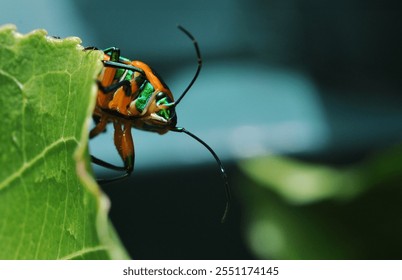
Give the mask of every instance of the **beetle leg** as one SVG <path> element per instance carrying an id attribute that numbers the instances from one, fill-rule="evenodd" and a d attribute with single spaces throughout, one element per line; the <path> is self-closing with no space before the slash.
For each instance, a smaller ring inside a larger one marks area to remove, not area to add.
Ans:
<path id="1" fill-rule="evenodd" d="M 104 115 L 102 115 L 99 120 L 95 127 L 90 131 L 89 137 L 90 139 L 95 137 L 99 134 L 105 130 L 107 123 L 107 117 Z"/>
<path id="2" fill-rule="evenodd" d="M 126 101 L 127 105 L 126 106 L 122 105 L 118 107 L 117 107 L 113 101 L 115 96 L 114 92 L 120 91 L 120 87 L 122 90 L 128 98 L 131 94 L 131 86 L 130 81 L 126 80 L 124 80 L 113 84 L 109 86 L 104 87 L 100 81 L 97 81 L 98 87 L 100 92 L 104 93 L 102 94 L 98 94 L 98 103 L 101 108 L 104 108 L 115 109 L 119 112 L 123 114 L 127 115 L 127 113 L 126 109 L 129 103 L 130 103 L 130 99 Z"/>
<path id="3" fill-rule="evenodd" d="M 104 184 L 112 182 L 118 181 L 127 177 L 132 173 L 134 165 L 134 149 L 131 132 L 131 126 L 130 122 L 123 122 L 125 123 L 118 122 L 114 122 L 115 133 L 114 136 L 114 141 L 118 152 L 124 163 L 124 166 L 118 166 L 111 164 L 96 157 L 91 155 L 91 160 L 93 163 L 106 168 L 118 171 L 126 171 L 123 175 L 109 179 L 97 179 L 98 182 Z M 101 119 L 99 123 L 102 123 L 102 117 Z M 95 131 L 93 137 L 96 137 Z M 94 129 L 98 127 L 97 125 Z M 97 129 L 101 130 L 100 128 Z M 101 125 L 98 126 L 101 127 Z"/>
<path id="4" fill-rule="evenodd" d="M 131 89 L 132 88 L 123 86 L 116 90 L 114 94 L 113 99 L 109 102 L 108 107 L 112 110 L 116 110 L 120 113 L 124 115 L 128 115 L 127 108 L 129 105 L 131 101 Z"/>
<path id="5" fill-rule="evenodd" d="M 134 146 L 132 138 L 131 129 L 131 123 L 127 121 L 122 123 L 120 122 L 114 122 L 114 126 L 115 130 L 114 139 L 115 145 L 124 163 L 124 166 L 128 176 L 133 170 L 135 154 L 134 151 Z"/>
<path id="6" fill-rule="evenodd" d="M 100 166 L 114 170 L 121 171 L 126 171 L 123 175 L 119 176 L 109 179 L 97 179 L 97 182 L 103 184 L 105 184 L 118 181 L 123 179 L 129 176 L 130 173 L 128 173 L 125 167 L 116 166 L 107 162 L 97 158 L 91 155 L 91 161 L 96 164 Z"/>
<path id="7" fill-rule="evenodd" d="M 122 129 L 122 124 L 119 122 L 116 121 L 113 123 L 114 127 L 114 143 L 117 150 L 120 156 L 123 160 L 124 161 L 122 154 L 122 147 L 121 145 L 123 132 Z"/>
<path id="8" fill-rule="evenodd" d="M 126 171 L 124 172 L 126 173 L 121 176 L 110 179 L 98 179 L 97 181 L 100 183 L 107 183 L 117 181 L 126 177 L 129 175 L 129 171 L 128 173 L 127 170 L 126 166 L 118 166 L 111 164 L 96 157 L 92 155 L 91 156 L 91 160 L 93 163 L 106 168 L 119 171 Z M 100 133 L 104 131 L 107 124 L 107 118 L 104 114 L 103 116 L 101 116 L 96 125 L 90 132 L 90 138 L 94 138 L 95 137 Z"/>
<path id="9" fill-rule="evenodd" d="M 145 76 L 145 74 L 144 70 L 131 64 L 127 64 L 120 62 L 105 60 L 104 59 L 103 63 L 105 67 L 122 69 L 126 70 L 130 70 L 136 72 L 137 72 Z"/>
<path id="10" fill-rule="evenodd" d="M 102 115 L 97 122 L 96 126 L 91 130 L 89 135 L 90 139 L 92 139 L 105 130 L 107 123 L 108 118 L 104 115 Z M 104 167 L 107 168 L 120 171 L 125 170 L 125 167 L 119 167 L 109 163 L 97 158 L 96 157 L 91 155 L 91 161 L 96 164 Z"/>
<path id="11" fill-rule="evenodd" d="M 88 46 L 84 48 L 84 51 L 99 50 L 97 47 L 93 46 Z"/>
<path id="12" fill-rule="evenodd" d="M 125 167 L 113 165 L 92 155 L 91 156 L 91 160 L 93 163 L 103 167 L 118 171 L 125 171 L 126 169 Z"/>
<path id="13" fill-rule="evenodd" d="M 125 80 L 118 82 L 114 83 L 109 86 L 104 87 L 100 81 L 97 81 L 97 84 L 99 89 L 102 93 L 107 94 L 111 92 L 115 91 L 121 87 L 123 87 L 125 91 L 126 93 L 127 91 L 127 95 L 131 95 L 131 85 L 130 81 L 126 80 Z"/>
<path id="14" fill-rule="evenodd" d="M 103 52 L 108 55 L 110 55 L 110 60 L 116 62 L 118 62 L 120 58 L 120 49 L 116 47 L 109 47 L 111 48 L 104 49 Z"/>

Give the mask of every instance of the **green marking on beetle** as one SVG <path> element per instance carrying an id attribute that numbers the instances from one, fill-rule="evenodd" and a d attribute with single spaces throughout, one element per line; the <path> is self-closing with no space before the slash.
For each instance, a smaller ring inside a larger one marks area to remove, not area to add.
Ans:
<path id="1" fill-rule="evenodd" d="M 161 109 L 161 110 L 157 112 L 157 116 L 158 115 L 162 117 L 167 120 L 170 120 L 171 118 L 171 110 L 169 109 Z M 171 102 L 169 102 L 169 98 L 168 97 L 164 97 L 166 98 L 163 98 L 157 102 L 157 105 L 164 105 L 171 104 Z"/>
<path id="2" fill-rule="evenodd" d="M 150 82 L 146 82 L 137 99 L 135 104 L 138 111 L 141 112 L 144 110 L 148 102 L 154 91 L 154 89 Z"/>

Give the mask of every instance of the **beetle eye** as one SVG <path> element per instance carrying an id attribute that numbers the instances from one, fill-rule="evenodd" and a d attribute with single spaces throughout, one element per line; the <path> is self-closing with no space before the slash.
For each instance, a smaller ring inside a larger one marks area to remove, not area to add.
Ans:
<path id="1" fill-rule="evenodd" d="M 166 94 L 163 92 L 159 92 L 156 96 L 155 98 L 157 102 L 158 101 L 166 97 Z"/>

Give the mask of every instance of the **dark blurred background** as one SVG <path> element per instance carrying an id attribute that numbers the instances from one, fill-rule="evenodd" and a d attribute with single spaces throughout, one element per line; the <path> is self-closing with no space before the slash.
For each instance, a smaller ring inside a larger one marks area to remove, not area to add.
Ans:
<path id="1" fill-rule="evenodd" d="M 189 82 L 196 71 L 197 61 L 192 42 L 175 27 L 180 24 L 189 29 L 199 42 L 204 65 L 198 80 L 177 109 L 179 126 L 185 127 L 207 142 L 223 160 L 233 189 L 233 206 L 226 224 L 219 223 L 225 204 L 223 186 L 218 167 L 209 153 L 199 143 L 184 135 L 171 133 L 161 136 L 140 131 L 133 131 L 136 153 L 135 173 L 128 180 L 103 187 L 112 202 L 111 219 L 130 255 L 136 259 L 393 259 L 402 259 L 402 155 L 401 151 L 402 127 L 401 65 L 402 61 L 402 4 L 396 1 L 348 0 L 284 0 L 146 1 L 87 1 L 16 0 L 3 3 L 0 12 L 0 24 L 14 23 L 23 34 L 39 27 L 48 30 L 49 34 L 62 37 L 79 36 L 85 46 L 120 47 L 123 55 L 134 60 L 142 60 L 155 68 L 177 98 Z M 91 153 L 112 163 L 121 164 L 112 141 L 112 127 L 108 132 L 91 142 Z M 107 177 L 116 175 L 95 166 L 96 176 Z"/>

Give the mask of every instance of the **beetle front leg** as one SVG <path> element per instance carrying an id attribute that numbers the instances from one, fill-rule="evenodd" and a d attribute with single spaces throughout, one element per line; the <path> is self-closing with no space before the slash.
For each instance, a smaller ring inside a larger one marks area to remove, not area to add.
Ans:
<path id="1" fill-rule="evenodd" d="M 126 177 L 132 172 L 127 170 L 133 167 L 126 168 L 128 167 L 126 165 L 122 166 L 117 166 L 100 159 L 92 155 L 91 156 L 91 160 L 93 163 L 98 165 L 112 170 L 120 171 L 124 171 L 126 172 L 122 175 L 114 178 L 108 179 L 97 179 L 98 182 L 103 184 L 108 183 L 114 182 L 125 178 Z M 104 114 L 99 120 L 96 125 L 90 132 L 90 139 L 94 138 L 95 137 L 100 133 L 104 131 L 107 124 L 108 119 Z"/>
<path id="2" fill-rule="evenodd" d="M 99 89 L 103 94 L 107 94 L 115 91 L 121 87 L 123 87 L 124 91 L 127 96 L 131 96 L 131 85 L 130 81 L 126 80 L 122 80 L 124 81 L 116 82 L 109 86 L 104 87 L 100 81 L 97 81 L 97 84 Z"/>
<path id="3" fill-rule="evenodd" d="M 120 49 L 116 47 L 109 47 L 111 48 L 104 49 L 103 52 L 108 55 L 110 56 L 110 60 L 114 62 L 119 62 L 120 58 Z"/>
<path id="4" fill-rule="evenodd" d="M 115 131 L 114 136 L 114 142 L 117 149 L 121 158 L 122 158 L 127 175 L 133 171 L 134 165 L 134 161 L 135 157 L 134 146 L 131 131 L 131 125 L 129 121 L 121 122 L 115 121 L 114 124 Z"/>
<path id="5" fill-rule="evenodd" d="M 90 131 L 89 138 L 91 139 L 95 137 L 102 132 L 106 130 L 105 129 L 107 124 L 107 119 L 106 115 L 102 115 L 99 120 L 99 121 L 94 128 Z"/>
<path id="6" fill-rule="evenodd" d="M 131 126 L 130 122 L 114 122 L 115 133 L 114 134 L 114 142 L 119 154 L 122 159 L 124 163 L 124 167 L 117 166 L 97 158 L 91 155 L 92 162 L 96 164 L 104 167 L 110 169 L 118 171 L 126 171 L 123 175 L 109 179 L 98 179 L 97 181 L 102 184 L 104 184 L 118 181 L 127 177 L 132 173 L 134 166 L 134 158 L 135 158 L 133 142 L 131 132 Z"/>

